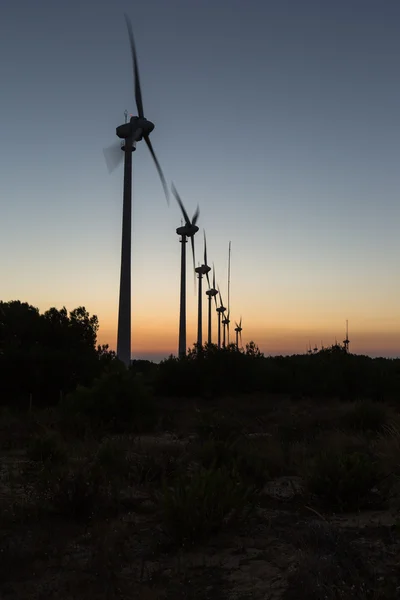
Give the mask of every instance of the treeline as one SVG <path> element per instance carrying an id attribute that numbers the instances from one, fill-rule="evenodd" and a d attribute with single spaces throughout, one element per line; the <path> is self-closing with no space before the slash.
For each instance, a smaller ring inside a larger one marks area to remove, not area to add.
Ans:
<path id="1" fill-rule="evenodd" d="M 333 397 L 349 400 L 364 398 L 400 401 L 400 360 L 379 358 L 348 354 L 343 346 L 338 344 L 315 353 L 302 355 L 265 357 L 252 341 L 245 349 L 238 351 L 234 343 L 219 350 L 216 345 L 194 346 L 182 360 L 172 356 L 158 364 L 141 360 L 132 362 L 128 381 L 135 382 L 131 391 L 146 388 L 146 392 L 161 397 L 203 397 L 208 398 L 254 392 L 289 395 L 293 398 L 324 398 Z M 98 318 L 90 315 L 83 306 L 68 312 L 66 308 L 52 308 L 41 315 L 38 309 L 26 303 L 14 302 L 0 302 L 0 404 L 26 407 L 31 397 L 35 406 L 46 406 L 54 404 L 78 388 L 89 387 L 97 390 L 105 385 L 109 398 L 114 395 L 110 387 L 119 387 L 125 368 L 108 346 L 97 346 Z M 123 396 L 128 393 L 130 383 L 123 386 Z"/>
<path id="2" fill-rule="evenodd" d="M 108 346 L 96 346 L 97 334 L 99 324 L 96 316 L 90 316 L 84 307 L 79 307 L 69 312 L 65 307 L 60 310 L 52 308 L 41 314 L 36 307 L 18 301 L 0 302 L 0 403 L 26 406 L 29 398 L 33 397 L 34 403 L 42 406 L 56 403 L 60 397 L 76 389 L 77 385 L 89 385 L 115 358 L 114 353 L 108 350 Z"/>

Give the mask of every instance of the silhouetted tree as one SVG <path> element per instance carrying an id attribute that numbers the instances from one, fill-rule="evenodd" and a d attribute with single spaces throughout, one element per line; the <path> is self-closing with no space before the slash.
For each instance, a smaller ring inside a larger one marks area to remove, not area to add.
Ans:
<path id="1" fill-rule="evenodd" d="M 25 402 L 29 394 L 33 393 L 35 405 L 58 401 L 60 391 L 65 393 L 74 389 L 78 383 L 89 384 L 116 356 L 105 347 L 96 348 L 98 321 L 96 315 L 90 316 L 84 307 L 78 307 L 69 313 L 65 307 L 59 310 L 53 307 L 41 315 L 37 307 L 18 301 L 0 302 L 0 402 L 18 404 L 18 398 Z"/>

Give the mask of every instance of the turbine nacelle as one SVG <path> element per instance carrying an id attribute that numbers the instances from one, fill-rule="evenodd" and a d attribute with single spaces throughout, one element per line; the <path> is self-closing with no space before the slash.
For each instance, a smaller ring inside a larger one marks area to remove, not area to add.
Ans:
<path id="1" fill-rule="evenodd" d="M 191 224 L 192 225 L 185 225 L 180 227 L 176 229 L 176 233 L 179 235 L 188 237 L 192 237 L 199 231 L 199 227 Z"/>
<path id="2" fill-rule="evenodd" d="M 195 272 L 202 275 L 207 275 L 211 270 L 211 269 L 208 265 L 204 264 L 200 266 L 195 268 Z"/>
<path id="3" fill-rule="evenodd" d="M 217 308 L 216 307 L 216 311 L 222 314 L 226 311 L 226 308 L 222 306 L 221 306 Z"/>
<path id="4" fill-rule="evenodd" d="M 128 123 L 123 124 L 116 128 L 116 135 L 122 139 L 133 138 L 134 141 L 141 141 L 144 135 L 148 135 L 154 130 L 155 124 L 143 117 L 137 117 L 133 116 Z"/>
<path id="5" fill-rule="evenodd" d="M 218 294 L 218 290 L 217 290 L 213 288 L 208 290 L 207 289 L 206 294 L 210 297 L 214 297 Z"/>

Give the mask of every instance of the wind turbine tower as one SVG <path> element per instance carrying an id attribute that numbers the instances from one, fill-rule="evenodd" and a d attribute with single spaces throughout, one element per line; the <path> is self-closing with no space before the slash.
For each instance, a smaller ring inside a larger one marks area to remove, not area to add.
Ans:
<path id="1" fill-rule="evenodd" d="M 347 353 L 349 353 L 349 342 L 350 344 L 348 333 L 348 320 L 346 320 L 346 338 L 343 342 L 345 351 Z"/>
<path id="2" fill-rule="evenodd" d="M 190 220 L 178 193 L 174 185 L 172 185 L 172 191 L 181 209 L 185 222 L 183 226 L 177 228 L 176 232 L 181 238 L 181 276 L 180 299 L 179 341 L 178 350 L 180 359 L 186 355 L 186 248 L 187 238 L 190 238 L 191 242 L 193 259 L 193 268 L 195 269 L 194 235 L 198 232 L 199 229 L 196 224 L 199 216 L 199 208 L 198 206 L 192 219 Z"/>
<path id="3" fill-rule="evenodd" d="M 123 142 L 118 141 L 104 150 L 105 159 L 110 172 L 114 170 L 122 160 L 123 155 L 121 149 L 124 153 L 124 177 L 123 200 L 121 262 L 118 322 L 117 345 L 117 356 L 126 366 L 130 366 L 131 358 L 131 241 L 132 219 L 132 154 L 136 148 L 136 143 L 144 139 L 151 154 L 163 186 L 166 197 L 169 203 L 168 189 L 165 178 L 155 154 L 149 136 L 155 127 L 153 123 L 144 117 L 144 113 L 137 58 L 132 28 L 129 18 L 125 15 L 129 38 L 133 64 L 134 86 L 135 98 L 138 116 L 132 116 L 127 123 L 128 114 L 125 110 L 125 123 L 116 128 L 116 134 Z"/>
<path id="4" fill-rule="evenodd" d="M 208 299 L 208 344 L 212 344 L 212 309 L 211 311 L 212 298 L 214 298 L 215 304 L 217 309 L 217 302 L 216 298 L 218 291 L 215 286 L 215 269 L 213 264 L 213 284 L 211 288 L 209 284 L 209 288 L 206 292 Z M 208 283 L 209 283 L 209 279 L 207 275 Z"/>
<path id="5" fill-rule="evenodd" d="M 202 281 L 203 275 L 206 275 L 209 287 L 210 287 L 209 277 L 208 274 L 211 269 L 207 263 L 207 257 L 206 236 L 204 230 L 204 264 L 194 269 L 197 274 L 198 272 L 198 282 L 199 280 L 198 289 L 198 328 L 197 341 L 198 347 L 202 347 Z"/>

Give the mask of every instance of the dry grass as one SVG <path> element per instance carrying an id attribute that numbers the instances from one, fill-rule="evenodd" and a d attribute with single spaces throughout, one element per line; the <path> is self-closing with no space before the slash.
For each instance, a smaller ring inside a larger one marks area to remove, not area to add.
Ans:
<path id="1" fill-rule="evenodd" d="M 400 576 L 394 565 L 400 546 L 389 511 L 400 506 L 400 419 L 393 408 L 347 403 L 316 404 L 260 397 L 222 400 L 214 412 L 203 402 L 172 402 L 173 416 L 159 416 L 159 426 L 171 431 L 139 436 L 118 435 L 100 439 L 89 435 L 82 439 L 59 436 L 55 416 L 32 415 L 27 419 L 12 420 L 18 447 L 9 443 L 3 451 L 0 484 L 0 595 L 11 600 L 90 598 L 197 598 L 271 598 L 333 600 L 339 598 L 395 598 Z M 354 515 L 364 515 L 363 527 L 355 525 Z M 8 415 L 3 416 L 0 429 L 6 431 Z M 364 498 L 354 491 L 364 483 Z M 376 526 L 377 514 L 386 525 Z M 371 497 L 376 499 L 371 518 Z"/>

